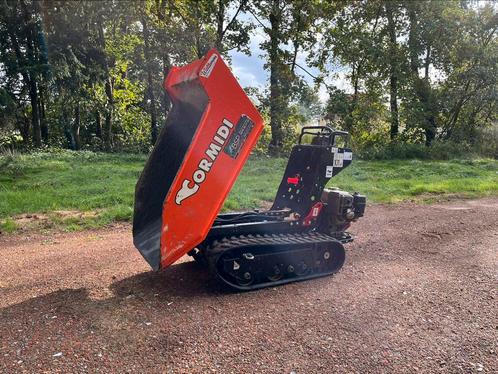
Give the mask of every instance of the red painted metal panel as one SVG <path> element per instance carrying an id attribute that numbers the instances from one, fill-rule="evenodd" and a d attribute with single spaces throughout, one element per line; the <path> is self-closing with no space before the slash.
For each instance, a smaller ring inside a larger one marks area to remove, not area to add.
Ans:
<path id="1" fill-rule="evenodd" d="M 208 233 L 228 194 L 255 144 L 263 128 L 263 121 L 260 115 L 232 74 L 217 51 L 213 49 L 202 59 L 180 68 L 173 68 L 163 84 L 173 99 L 182 94 L 180 88 L 185 82 L 198 83 L 207 94 L 209 101 L 180 168 L 164 202 L 162 215 L 161 248 L 161 268 L 167 267 L 203 241 Z"/>

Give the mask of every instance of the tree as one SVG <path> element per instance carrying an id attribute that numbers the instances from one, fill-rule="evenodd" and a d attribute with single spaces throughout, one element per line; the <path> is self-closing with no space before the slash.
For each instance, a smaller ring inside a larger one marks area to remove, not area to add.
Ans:
<path id="1" fill-rule="evenodd" d="M 397 35 L 397 15 L 398 9 L 396 1 L 386 1 L 384 5 L 384 9 L 387 20 L 389 67 L 390 105 L 391 118 L 390 133 L 391 140 L 394 140 L 397 136 L 399 132 L 398 94 L 398 89 L 400 70 L 399 65 Z"/>
<path id="2" fill-rule="evenodd" d="M 489 4 L 479 9 L 470 10 L 459 8 L 453 8 L 443 14 L 443 18 L 445 22 L 453 21 L 453 40 L 450 48 L 446 45 L 439 45 L 436 51 L 441 57 L 441 63 L 437 63 L 437 67 L 443 71 L 447 77 L 440 89 L 440 95 L 446 98 L 441 104 L 442 122 L 440 123 L 441 129 L 441 138 L 446 140 L 451 139 L 459 141 L 465 140 L 473 142 L 476 137 L 476 130 L 497 121 L 498 53 L 498 15 L 490 3 Z"/>
<path id="3" fill-rule="evenodd" d="M 147 12 L 145 7 L 142 7 L 141 15 L 140 20 L 142 25 L 144 46 L 144 52 L 145 62 L 147 74 L 147 93 L 149 104 L 149 111 L 151 118 L 151 144 L 155 144 L 156 140 L 157 140 L 158 130 L 156 112 L 156 107 L 154 89 L 153 74 L 151 48 L 151 40 L 148 23 L 149 24 Z"/>
<path id="4" fill-rule="evenodd" d="M 240 21 L 239 17 L 241 14 L 247 7 L 248 0 L 240 0 L 236 2 L 229 0 L 219 0 L 216 2 L 211 2 L 215 8 L 214 8 L 216 31 L 216 37 L 214 45 L 220 52 L 226 52 L 233 49 L 242 50 L 248 52 L 247 48 L 249 40 L 249 30 L 250 28 L 248 24 Z M 235 7 L 231 10 L 233 15 L 229 16 L 228 11 L 232 3 Z"/>
<path id="5" fill-rule="evenodd" d="M 246 0 L 234 1 L 225 0 L 215 1 L 205 1 L 189 0 L 172 2 L 164 0 L 137 3 L 136 11 L 138 15 L 142 26 L 143 54 L 143 62 L 146 72 L 148 111 L 151 118 L 151 140 L 154 144 L 158 131 L 156 106 L 162 106 L 162 113 L 166 116 L 169 109 L 169 98 L 164 90 L 158 90 L 153 88 L 162 86 L 162 81 L 154 80 L 154 76 L 165 78 L 173 58 L 178 63 L 188 63 L 193 59 L 202 57 L 209 48 L 216 47 L 222 54 L 234 48 L 244 51 L 249 39 L 249 25 L 239 20 L 241 13 L 246 5 Z M 161 103 L 156 103 L 156 96 L 162 98 Z M 162 62 L 162 73 L 159 67 L 158 62 Z"/>
<path id="6" fill-rule="evenodd" d="M 104 28 L 105 16 L 104 12 L 102 11 L 97 13 L 97 17 L 95 27 L 97 28 L 98 36 L 98 45 L 102 54 L 102 64 L 105 89 L 107 100 L 105 111 L 105 124 L 103 134 L 104 145 L 107 150 L 111 149 L 113 145 L 113 137 L 112 130 L 114 110 L 114 83 L 110 73 L 110 67 L 109 58 L 106 52 L 106 36 Z"/>
<path id="7" fill-rule="evenodd" d="M 374 93 L 379 96 L 381 81 L 382 77 L 379 73 L 379 59 L 383 56 L 382 49 L 381 19 L 383 4 L 378 1 L 369 1 L 365 2 L 353 2 L 339 6 L 328 5 L 324 8 L 323 13 L 326 21 L 323 30 L 324 35 L 314 61 L 314 65 L 321 69 L 325 74 L 329 74 L 329 67 L 343 66 L 349 69 L 346 75 L 352 88 L 352 95 L 333 87 L 329 88 L 330 99 L 327 110 L 329 118 L 338 117 L 341 121 L 340 125 L 343 129 L 351 133 L 355 132 L 355 125 L 359 125 L 357 116 L 363 115 L 359 105 L 361 93 L 368 90 L 372 99 Z M 330 110 L 339 110 L 335 114 Z"/>
<path id="8" fill-rule="evenodd" d="M 266 133 L 270 152 L 278 154 L 294 140 L 298 124 L 319 118 L 322 109 L 316 94 L 317 86 L 340 78 L 342 89 L 328 83 L 329 96 L 325 116 L 337 126 L 350 132 L 357 146 L 394 142 L 422 142 L 429 146 L 436 141 L 476 142 L 481 130 L 497 122 L 497 9 L 490 4 L 476 5 L 468 1 L 447 1 L 369 0 L 334 2 L 318 0 L 175 0 L 111 1 L 107 2 L 46 0 L 0 0 L 0 129 L 7 137 L 20 135 L 25 146 L 57 145 L 100 150 L 148 150 L 170 110 L 170 101 L 162 85 L 171 65 L 182 65 L 202 56 L 209 48 L 216 47 L 229 59 L 231 49 L 249 53 L 249 38 L 256 33 L 265 37 L 261 43 L 269 76 L 268 89 L 258 94 L 260 106 L 268 120 L 272 134 Z M 319 67 L 319 75 L 306 66 Z M 302 75 L 312 76 L 313 82 L 303 79 Z"/>
<path id="9" fill-rule="evenodd" d="M 21 90 L 18 100 L 23 100 L 24 92 L 26 92 L 30 102 L 31 129 L 33 142 L 35 147 L 42 147 L 42 135 L 40 119 L 40 105 L 39 88 L 43 73 L 47 68 L 47 62 L 43 52 L 44 35 L 41 25 L 38 3 L 34 1 L 21 0 L 17 2 L 8 2 L 4 0 L 1 16 L 2 34 L 2 61 L 6 73 L 11 79 L 11 83 L 17 82 L 18 86 L 11 88 Z M 22 133 L 27 139 L 30 130 L 24 127 Z M 21 79 L 16 78 L 19 74 Z M 16 57 L 11 58 L 11 54 Z"/>
<path id="10" fill-rule="evenodd" d="M 420 127 L 424 132 L 426 145 L 428 146 L 435 140 L 437 127 L 436 121 L 437 113 L 436 93 L 431 84 L 430 74 L 434 51 L 438 49 L 438 45 L 445 45 L 450 37 L 448 30 L 443 23 L 442 16 L 444 9 L 456 6 L 451 3 L 435 2 L 431 3 L 413 2 L 407 1 L 404 5 L 407 11 L 409 23 L 408 40 L 408 59 L 410 83 L 405 96 L 407 111 L 407 127 L 412 128 Z"/>
<path id="11" fill-rule="evenodd" d="M 299 1 L 289 2 L 281 0 L 256 0 L 254 4 L 255 12 L 250 11 L 256 19 L 261 29 L 269 38 L 261 44 L 262 49 L 266 51 L 267 57 L 267 62 L 265 66 L 270 72 L 269 107 L 270 117 L 271 139 L 269 146 L 270 153 L 277 154 L 282 150 L 284 139 L 292 137 L 292 131 L 289 120 L 293 112 L 290 108 L 291 98 L 302 85 L 296 73 L 297 63 L 297 56 L 299 52 L 309 50 L 315 41 L 317 30 L 315 21 L 319 8 L 315 2 Z"/>

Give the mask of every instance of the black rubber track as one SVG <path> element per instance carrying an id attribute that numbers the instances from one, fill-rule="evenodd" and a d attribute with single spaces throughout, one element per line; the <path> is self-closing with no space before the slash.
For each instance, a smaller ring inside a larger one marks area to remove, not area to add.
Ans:
<path id="1" fill-rule="evenodd" d="M 313 232 L 311 233 L 281 234 L 267 235 L 256 235 L 238 236 L 224 239 L 214 243 L 206 249 L 205 254 L 210 269 L 220 281 L 234 289 L 241 291 L 247 291 L 321 277 L 334 274 L 341 269 L 345 260 L 345 254 L 344 247 L 340 241 L 331 236 L 321 233 Z M 310 267 L 309 271 L 303 275 L 299 275 L 295 272 L 278 280 L 271 281 L 269 280 L 245 285 L 235 282 L 229 274 L 225 274 L 221 261 L 228 257 L 241 257 L 238 254 L 250 252 L 255 254 L 255 256 L 280 256 L 284 255 L 290 258 L 297 253 L 305 251 L 314 251 L 314 259 L 320 254 L 324 247 L 332 252 L 333 267 L 325 271 L 316 271 L 316 268 Z M 275 247 L 285 248 L 279 249 L 275 252 Z"/>

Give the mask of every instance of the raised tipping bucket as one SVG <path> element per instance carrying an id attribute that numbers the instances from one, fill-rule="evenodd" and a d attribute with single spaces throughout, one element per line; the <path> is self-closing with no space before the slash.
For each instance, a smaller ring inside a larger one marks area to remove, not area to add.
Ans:
<path id="1" fill-rule="evenodd" d="M 203 58 L 181 68 L 172 68 L 165 81 L 164 85 L 172 100 L 173 107 L 136 185 L 133 225 L 134 244 L 153 269 L 163 268 L 171 264 L 203 241 L 258 138 L 263 128 L 262 118 L 235 79 L 217 51 L 213 49 Z"/>

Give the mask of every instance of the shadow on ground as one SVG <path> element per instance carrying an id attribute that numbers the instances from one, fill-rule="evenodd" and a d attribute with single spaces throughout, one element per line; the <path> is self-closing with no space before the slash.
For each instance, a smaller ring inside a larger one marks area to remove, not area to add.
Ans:
<path id="1" fill-rule="evenodd" d="M 23 324 L 45 325 L 55 315 L 59 318 L 81 319 L 90 323 L 94 320 L 98 320 L 103 313 L 115 313 L 117 309 L 129 314 L 129 306 L 138 309 L 145 305 L 150 310 L 159 310 L 171 304 L 175 304 L 170 310 L 180 307 L 184 304 L 189 304 L 194 300 L 209 299 L 217 295 L 230 295 L 230 291 L 221 285 L 203 268 L 194 262 L 186 262 L 169 267 L 166 271 L 156 272 L 152 271 L 140 273 L 114 282 L 108 288 L 104 287 L 96 289 L 81 288 L 77 289 L 65 289 L 34 297 L 13 305 L 0 309 L 0 340 L 7 331 L 16 328 L 21 328 Z"/>
<path id="2" fill-rule="evenodd" d="M 214 280 L 207 271 L 193 262 L 176 264 L 161 272 L 145 272 L 115 281 L 108 286 L 104 280 L 99 285 L 86 288 L 64 289 L 30 298 L 22 302 L 0 309 L 0 372 L 29 372 L 47 370 L 64 371 L 60 365 L 70 365 L 72 371 L 73 365 L 95 365 L 99 368 L 106 367 L 110 372 L 117 364 L 136 369 L 135 364 L 154 366 L 172 364 L 175 350 L 182 350 L 189 335 L 181 332 L 194 320 L 207 315 L 223 316 L 215 307 L 208 307 L 222 295 L 234 297 Z M 62 356 L 54 356 L 59 351 Z M 103 362 L 100 357 L 107 357 Z M 126 357 L 121 356 L 126 351 Z"/>
<path id="3" fill-rule="evenodd" d="M 117 297 L 125 297 L 131 294 L 141 295 L 144 297 L 153 297 L 163 299 L 170 299 L 173 297 L 196 297 L 229 292 L 212 277 L 206 269 L 193 261 L 170 266 L 166 270 L 157 272 L 152 271 L 137 274 L 133 276 L 117 281 L 109 287 Z"/>

